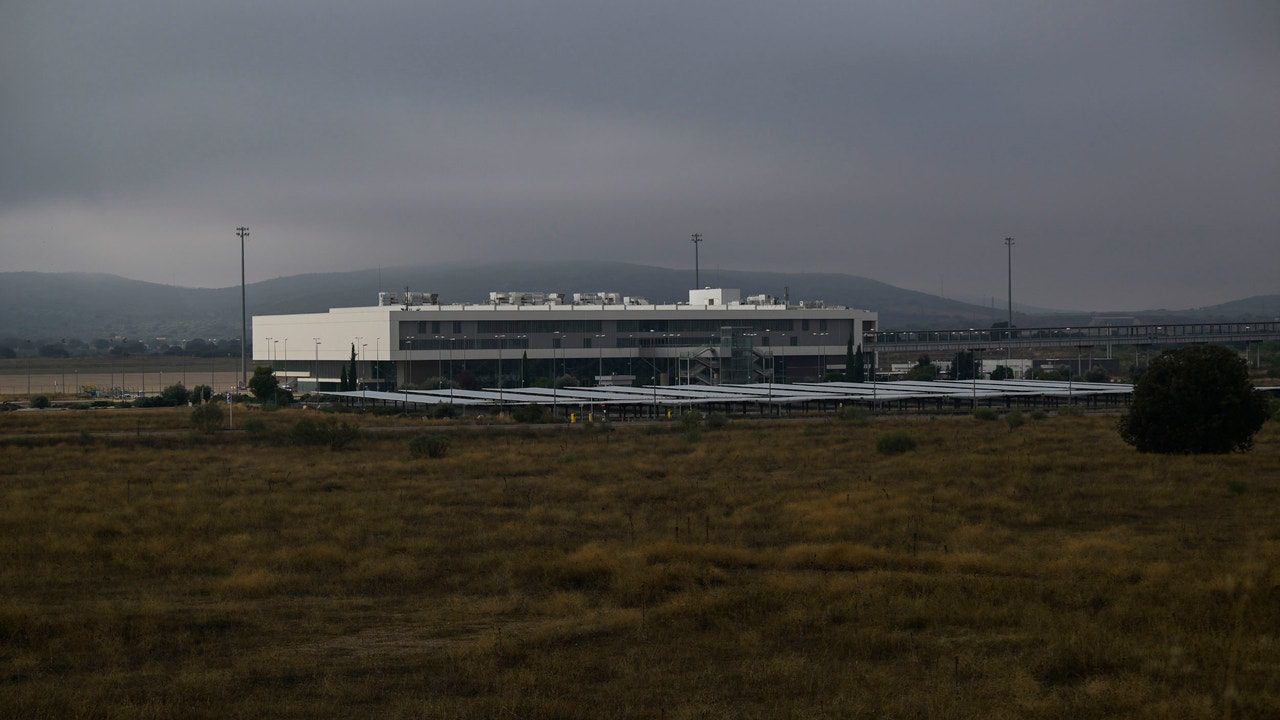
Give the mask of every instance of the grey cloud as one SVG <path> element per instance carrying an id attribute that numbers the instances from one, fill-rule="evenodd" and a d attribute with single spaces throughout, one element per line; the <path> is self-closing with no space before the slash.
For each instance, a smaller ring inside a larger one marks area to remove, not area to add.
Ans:
<path id="1" fill-rule="evenodd" d="M 1280 234 L 1280 146 L 1273 125 L 1280 112 L 1280 7 L 1272 3 L 632 3 L 140 3 L 19 3 L 0 32 L 0 248 L 6 269 L 100 269 L 165 281 L 230 283 L 237 270 L 226 262 L 230 227 L 246 221 L 255 228 L 256 273 L 273 274 L 436 259 L 596 257 L 686 265 L 688 232 L 704 231 L 707 261 L 724 267 L 848 271 L 915 288 L 998 295 L 1003 283 L 1003 235 L 1016 234 L 1019 294 L 1028 302 L 1071 307 L 1190 305 L 1277 290 L 1274 241 Z"/>

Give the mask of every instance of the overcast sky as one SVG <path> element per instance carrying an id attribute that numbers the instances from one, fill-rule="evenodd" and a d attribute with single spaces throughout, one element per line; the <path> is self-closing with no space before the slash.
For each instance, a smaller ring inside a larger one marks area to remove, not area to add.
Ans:
<path id="1" fill-rule="evenodd" d="M 1015 236 L 1015 299 L 1058 308 L 1182 307 L 1280 291 L 1280 1 L 1104 2 L 616 2 L 234 2 L 72 2 L 6 0 L 0 14 L 0 270 L 92 270 L 179 284 L 214 286 L 238 282 L 237 224 L 251 226 L 251 280 L 286 274 L 444 261 L 591 258 L 691 267 L 690 232 L 702 232 L 703 267 L 850 272 L 934 293 L 1005 296 L 1005 235 Z"/>

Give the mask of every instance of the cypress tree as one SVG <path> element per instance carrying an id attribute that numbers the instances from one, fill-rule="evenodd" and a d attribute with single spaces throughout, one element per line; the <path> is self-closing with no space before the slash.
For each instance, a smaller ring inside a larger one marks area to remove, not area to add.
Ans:
<path id="1" fill-rule="evenodd" d="M 339 384 L 339 391 L 344 392 L 348 390 L 348 383 L 347 370 L 345 365 L 341 367 L 341 372 Z"/>
<path id="2" fill-rule="evenodd" d="M 352 342 L 350 361 L 348 373 L 348 390 L 354 390 L 358 389 L 358 377 L 357 354 L 354 344 Z"/>
<path id="3" fill-rule="evenodd" d="M 864 364 L 865 360 L 861 347 L 859 347 L 854 354 L 854 361 L 852 378 L 852 382 L 862 383 L 866 381 L 866 376 Z"/>
<path id="4" fill-rule="evenodd" d="M 847 340 L 846 353 L 846 365 L 845 380 L 851 382 L 858 382 L 855 378 L 856 373 L 855 368 L 855 355 L 852 332 Z"/>

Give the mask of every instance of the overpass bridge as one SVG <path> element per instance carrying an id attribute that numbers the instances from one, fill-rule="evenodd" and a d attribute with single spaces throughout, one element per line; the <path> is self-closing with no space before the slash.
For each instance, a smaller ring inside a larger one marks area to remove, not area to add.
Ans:
<path id="1" fill-rule="evenodd" d="M 1240 345 L 1280 340 L 1280 321 L 1246 322 L 1104 326 L 929 330 L 885 330 L 869 332 L 864 336 L 864 347 L 878 352 L 927 352 L 1032 348 L 1079 348 L 1122 345 L 1143 347 L 1169 345 L 1209 344 Z"/>

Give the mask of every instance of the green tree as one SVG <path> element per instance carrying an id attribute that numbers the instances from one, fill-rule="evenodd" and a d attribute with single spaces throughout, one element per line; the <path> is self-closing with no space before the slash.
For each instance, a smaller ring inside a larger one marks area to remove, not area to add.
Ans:
<path id="1" fill-rule="evenodd" d="M 1089 369 L 1084 376 L 1084 380 L 1089 382 L 1100 383 L 1109 382 L 1110 378 L 1109 373 L 1104 369 L 1096 366 Z"/>
<path id="2" fill-rule="evenodd" d="M 248 384 L 253 395 L 260 401 L 274 400 L 277 394 L 279 383 L 271 368 L 263 366 L 256 366 Z"/>
<path id="3" fill-rule="evenodd" d="M 210 403 L 196 406 L 193 410 L 191 416 L 192 427 L 207 433 L 212 433 L 220 429 L 224 421 L 224 416 L 220 404 Z"/>
<path id="4" fill-rule="evenodd" d="M 527 351 L 522 353 L 522 355 L 519 369 L 520 379 L 520 387 L 526 387 L 528 383 L 527 370 L 528 358 Z"/>
<path id="5" fill-rule="evenodd" d="M 351 350 L 348 373 L 348 390 L 357 390 L 359 384 L 358 377 L 357 352 L 354 343 L 351 343 Z"/>
<path id="6" fill-rule="evenodd" d="M 939 371 L 937 366 L 933 364 L 928 355 L 923 355 L 917 360 L 917 364 L 906 373 L 905 379 L 916 381 L 933 381 L 938 377 Z"/>
<path id="7" fill-rule="evenodd" d="M 974 353 L 970 351 L 960 351 L 955 354 L 952 363 L 952 377 L 956 380 L 970 380 L 974 379 L 976 373 L 976 369 Z"/>
<path id="8" fill-rule="evenodd" d="M 865 357 L 860 345 L 854 355 L 853 362 L 854 362 L 851 382 L 861 383 L 866 381 Z"/>
<path id="9" fill-rule="evenodd" d="M 844 380 L 851 382 L 855 382 L 854 378 L 855 352 L 852 332 L 847 340 L 846 349 L 846 358 Z"/>
<path id="10" fill-rule="evenodd" d="M 991 380 L 1008 380 L 1014 378 L 1014 372 L 1012 368 L 1003 365 L 999 365 L 991 371 Z"/>
<path id="11" fill-rule="evenodd" d="M 1236 353 L 1222 346 L 1206 345 L 1169 350 L 1154 359 L 1135 386 L 1132 407 L 1118 424 L 1121 437 L 1142 452 L 1171 453 L 1225 453 L 1251 450 L 1253 437 L 1268 417 L 1268 402 L 1249 382 L 1247 364 Z"/>

